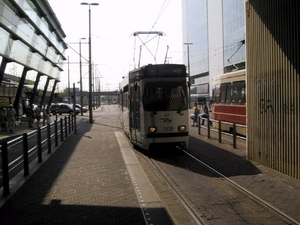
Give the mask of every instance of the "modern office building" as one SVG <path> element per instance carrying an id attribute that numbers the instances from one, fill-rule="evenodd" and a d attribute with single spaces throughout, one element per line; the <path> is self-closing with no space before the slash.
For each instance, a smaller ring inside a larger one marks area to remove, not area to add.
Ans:
<path id="1" fill-rule="evenodd" d="M 246 111 L 244 115 L 246 119 L 247 151 L 247 158 L 254 161 L 295 178 L 300 179 L 300 95 L 299 56 L 300 52 L 299 41 L 299 19 L 300 1 L 268 0 L 183 0 L 183 40 L 189 48 L 189 52 L 184 44 L 185 51 L 190 53 L 185 56 L 185 65 L 191 65 L 189 69 L 192 83 L 200 90 L 200 94 L 207 98 L 212 95 L 211 81 L 214 76 L 245 68 L 246 79 L 245 100 Z M 234 90 L 229 87 L 229 101 L 223 104 L 231 105 Z"/>
<path id="2" fill-rule="evenodd" d="M 64 43 L 65 34 L 60 24 L 47 0 L 40 1 L 38 0 L 20 0 L 16 1 L 4 0 L 0 0 L 0 73 L 0 108 L 6 107 L 11 103 L 17 110 L 19 115 L 23 113 L 22 108 L 26 107 L 29 102 L 33 103 L 38 90 L 43 90 L 39 95 L 39 103 L 43 103 L 50 104 L 52 98 L 57 84 L 60 80 L 60 73 L 63 67 L 63 62 L 67 58 L 63 55 L 68 46 Z"/>
<path id="3" fill-rule="evenodd" d="M 192 84 L 197 88 L 200 99 L 209 99 L 212 94 L 211 81 L 214 76 L 240 69 L 245 69 L 245 19 L 244 0 L 182 0 L 183 16 L 183 37 L 185 57 L 185 64 L 190 66 L 189 70 Z M 186 50 L 188 46 L 189 51 Z"/>

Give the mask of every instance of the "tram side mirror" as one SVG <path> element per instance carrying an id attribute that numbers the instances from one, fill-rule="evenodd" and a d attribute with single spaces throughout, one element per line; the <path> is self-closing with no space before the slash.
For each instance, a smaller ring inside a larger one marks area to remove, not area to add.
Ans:
<path id="1" fill-rule="evenodd" d="M 134 85 L 134 89 L 137 90 L 137 86 L 138 86 L 136 82 Z"/>

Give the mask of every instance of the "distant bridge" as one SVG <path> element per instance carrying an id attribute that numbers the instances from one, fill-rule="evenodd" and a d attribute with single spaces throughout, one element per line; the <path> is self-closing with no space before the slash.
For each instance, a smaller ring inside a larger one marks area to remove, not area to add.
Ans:
<path id="1" fill-rule="evenodd" d="M 92 92 L 93 99 L 100 98 L 98 97 L 103 96 L 107 98 L 109 97 L 107 96 L 112 96 L 116 97 L 113 99 L 117 99 L 119 94 L 119 92 L 117 91 L 99 91 L 101 92 L 94 91 L 96 92 Z M 83 101 L 86 103 L 87 103 L 89 96 L 89 92 L 85 91 L 82 92 Z M 75 94 L 77 101 L 79 100 L 80 96 L 81 93 L 78 90 Z M 65 96 L 66 97 L 59 97 L 64 99 L 64 101 L 69 101 L 69 98 Z M 73 99 L 73 95 L 71 91 L 70 95 L 71 93 L 71 99 Z"/>
<path id="2" fill-rule="evenodd" d="M 93 94 L 100 95 L 118 95 L 119 94 L 118 91 L 105 91 L 107 92 L 103 91 L 105 92 L 101 91 L 103 92 L 93 92 Z"/>
<path id="3" fill-rule="evenodd" d="M 99 95 L 101 96 L 105 96 L 109 95 L 112 96 L 120 94 L 117 92 L 119 91 L 104 91 L 98 92 L 96 91 L 91 93 L 94 95 L 99 96 Z M 84 95 L 82 96 L 88 96 L 89 92 L 85 92 L 85 90 L 82 94 Z"/>

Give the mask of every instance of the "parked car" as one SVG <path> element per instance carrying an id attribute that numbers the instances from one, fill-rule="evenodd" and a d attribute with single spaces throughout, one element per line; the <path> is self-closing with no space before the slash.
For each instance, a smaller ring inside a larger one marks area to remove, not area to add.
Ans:
<path id="1" fill-rule="evenodd" d="M 83 112 L 87 112 L 88 111 L 87 107 L 83 106 L 79 105 L 81 104 L 76 104 L 76 106 L 80 111 L 81 113 L 81 107 Z"/>
<path id="2" fill-rule="evenodd" d="M 56 110 L 59 115 L 62 115 L 64 113 L 72 114 L 74 111 L 73 106 L 72 104 L 64 103 L 57 103 L 57 110 L 56 108 L 56 104 L 51 105 L 50 109 L 52 114 L 56 115 Z M 79 109 L 75 107 L 75 112 L 77 116 L 80 112 L 80 109 Z"/>

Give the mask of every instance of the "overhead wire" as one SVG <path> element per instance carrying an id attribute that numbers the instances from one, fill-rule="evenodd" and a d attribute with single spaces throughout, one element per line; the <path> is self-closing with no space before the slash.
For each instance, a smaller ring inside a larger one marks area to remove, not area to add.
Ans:
<path id="1" fill-rule="evenodd" d="M 159 12 L 153 25 L 152 26 L 150 31 L 152 31 L 157 23 L 158 21 L 161 17 L 168 6 L 171 0 L 168 1 L 168 3 L 165 2 L 168 0 L 165 0 L 163 3 Z M 156 62 L 156 57 L 158 49 L 160 39 L 160 35 L 158 38 L 157 48 L 156 46 L 155 60 Z"/>
<path id="2" fill-rule="evenodd" d="M 155 63 L 156 62 L 156 58 L 158 50 L 160 38 L 159 34 L 158 36 L 157 34 L 158 38 L 158 42 L 156 46 L 156 50 L 154 56 L 147 47 L 146 44 L 147 43 L 151 40 L 155 38 L 153 37 L 152 39 L 148 40 L 152 31 L 154 30 L 154 28 L 161 17 L 168 6 L 171 0 L 165 0 L 162 5 L 156 18 L 150 30 L 148 35 L 145 37 L 144 41 L 139 37 L 140 41 L 141 39 L 142 45 L 141 44 L 140 49 L 143 45 L 148 50 L 154 59 Z M 133 58 L 135 63 L 135 56 L 136 46 L 135 48 L 136 43 L 136 39 L 135 38 L 134 49 L 134 56 Z M 141 49 L 140 52 L 141 54 Z"/>
<path id="3" fill-rule="evenodd" d="M 165 0 L 162 6 L 161 7 L 161 8 L 157 16 L 155 21 L 150 30 L 151 32 L 155 26 L 160 18 L 163 14 L 165 10 L 169 4 L 171 0 L 169 0 L 167 4 L 166 3 L 167 0 Z"/>

